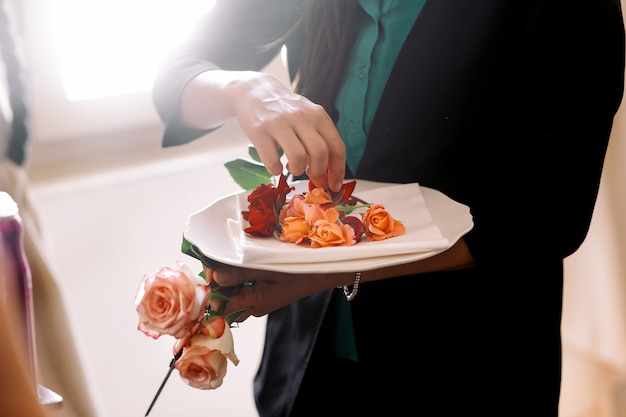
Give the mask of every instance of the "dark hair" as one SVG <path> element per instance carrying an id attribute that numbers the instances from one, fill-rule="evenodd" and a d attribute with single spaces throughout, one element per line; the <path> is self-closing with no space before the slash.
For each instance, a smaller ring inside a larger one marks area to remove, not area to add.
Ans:
<path id="1" fill-rule="evenodd" d="M 298 28 L 303 40 L 295 86 L 296 92 L 325 107 L 332 116 L 335 112 L 334 102 L 345 73 L 345 67 L 355 39 L 359 29 L 358 25 L 361 9 L 356 0 L 310 0 L 304 4 L 303 17 Z"/>

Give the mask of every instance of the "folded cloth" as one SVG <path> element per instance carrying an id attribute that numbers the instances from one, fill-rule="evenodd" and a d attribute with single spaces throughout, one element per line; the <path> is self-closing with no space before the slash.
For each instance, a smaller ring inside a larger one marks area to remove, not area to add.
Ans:
<path id="1" fill-rule="evenodd" d="M 314 263 L 382 257 L 440 250 L 448 248 L 450 243 L 443 235 L 438 226 L 434 221 L 427 206 L 418 183 L 402 184 L 379 184 L 376 188 L 364 190 L 359 188 L 359 180 L 353 195 L 372 204 L 382 204 L 390 215 L 405 225 L 407 234 L 380 241 L 368 241 L 364 239 L 355 245 L 313 248 L 283 242 L 273 237 L 254 237 L 242 231 L 247 224 L 240 213 L 248 208 L 247 193 L 236 194 L 239 217 L 228 219 L 227 231 L 232 244 L 236 251 L 241 264 L 249 263 L 258 265 L 279 263 L 283 264 Z M 296 184 L 296 190 L 289 195 L 306 191 L 306 182 Z M 364 209 L 353 212 L 352 214 L 365 213 Z"/>

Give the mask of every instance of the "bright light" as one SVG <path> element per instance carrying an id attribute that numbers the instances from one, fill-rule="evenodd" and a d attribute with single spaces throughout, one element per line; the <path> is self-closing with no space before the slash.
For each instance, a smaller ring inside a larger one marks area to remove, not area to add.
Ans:
<path id="1" fill-rule="evenodd" d="M 75 101 L 150 90 L 161 58 L 165 52 L 185 37 L 197 19 L 213 6 L 214 0 L 57 0 L 51 6 L 52 12 L 51 21 L 56 49 L 61 69 L 65 93 L 68 99 Z"/>

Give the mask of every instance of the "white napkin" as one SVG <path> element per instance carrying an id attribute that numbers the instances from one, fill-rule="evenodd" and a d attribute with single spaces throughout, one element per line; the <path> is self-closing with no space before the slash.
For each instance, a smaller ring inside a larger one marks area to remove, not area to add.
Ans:
<path id="1" fill-rule="evenodd" d="M 283 242 L 275 237 L 255 237 L 247 234 L 242 230 L 249 225 L 240 214 L 238 219 L 228 219 L 227 229 L 232 243 L 238 253 L 239 260 L 244 267 L 246 263 L 261 264 L 312 263 L 360 259 L 440 250 L 449 247 L 449 243 L 433 220 L 423 197 L 418 183 L 385 185 L 381 187 L 360 192 L 358 180 L 354 195 L 365 201 L 384 205 L 386 210 L 397 220 L 403 222 L 406 228 L 407 234 L 380 241 L 369 242 L 363 239 L 357 244 L 350 246 L 314 248 L 300 246 L 290 243 Z M 248 209 L 247 193 L 237 194 L 238 213 Z M 289 195 L 303 191 L 303 187 L 299 187 Z M 357 214 L 360 210 L 351 214 Z"/>

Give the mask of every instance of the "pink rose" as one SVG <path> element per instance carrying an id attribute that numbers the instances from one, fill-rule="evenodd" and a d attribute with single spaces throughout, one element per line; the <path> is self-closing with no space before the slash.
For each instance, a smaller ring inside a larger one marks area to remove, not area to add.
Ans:
<path id="1" fill-rule="evenodd" d="M 281 221 L 289 217 L 304 217 L 304 206 L 306 205 L 304 195 L 299 194 L 291 198 L 289 202 L 285 207 L 281 209 L 280 214 L 280 219 Z"/>
<path id="2" fill-rule="evenodd" d="M 175 366 L 184 382 L 191 387 L 202 389 L 215 389 L 221 386 L 227 370 L 227 359 L 231 361 L 235 366 L 240 362 L 234 351 L 234 343 L 232 333 L 229 326 L 225 326 L 224 331 L 220 337 L 216 338 L 210 335 L 211 332 L 204 332 L 197 334 L 191 338 L 191 344 L 183 348 L 183 355 L 176 361 Z"/>
<path id="3" fill-rule="evenodd" d="M 340 219 L 340 215 L 338 211 L 333 207 L 329 207 L 325 208 L 321 206 L 317 205 L 307 205 L 303 207 L 304 209 L 304 213 L 305 219 L 309 224 L 313 225 L 319 220 L 324 220 L 330 223 L 337 223 Z"/>
<path id="4" fill-rule="evenodd" d="M 138 330 L 155 339 L 164 334 L 168 334 L 178 339 L 193 335 L 204 312 L 210 297 L 210 286 L 200 276 L 196 275 L 183 263 L 178 261 L 179 269 L 174 269 L 167 267 L 163 267 L 151 274 L 144 276 L 135 299 L 136 308 L 139 318 Z"/>

